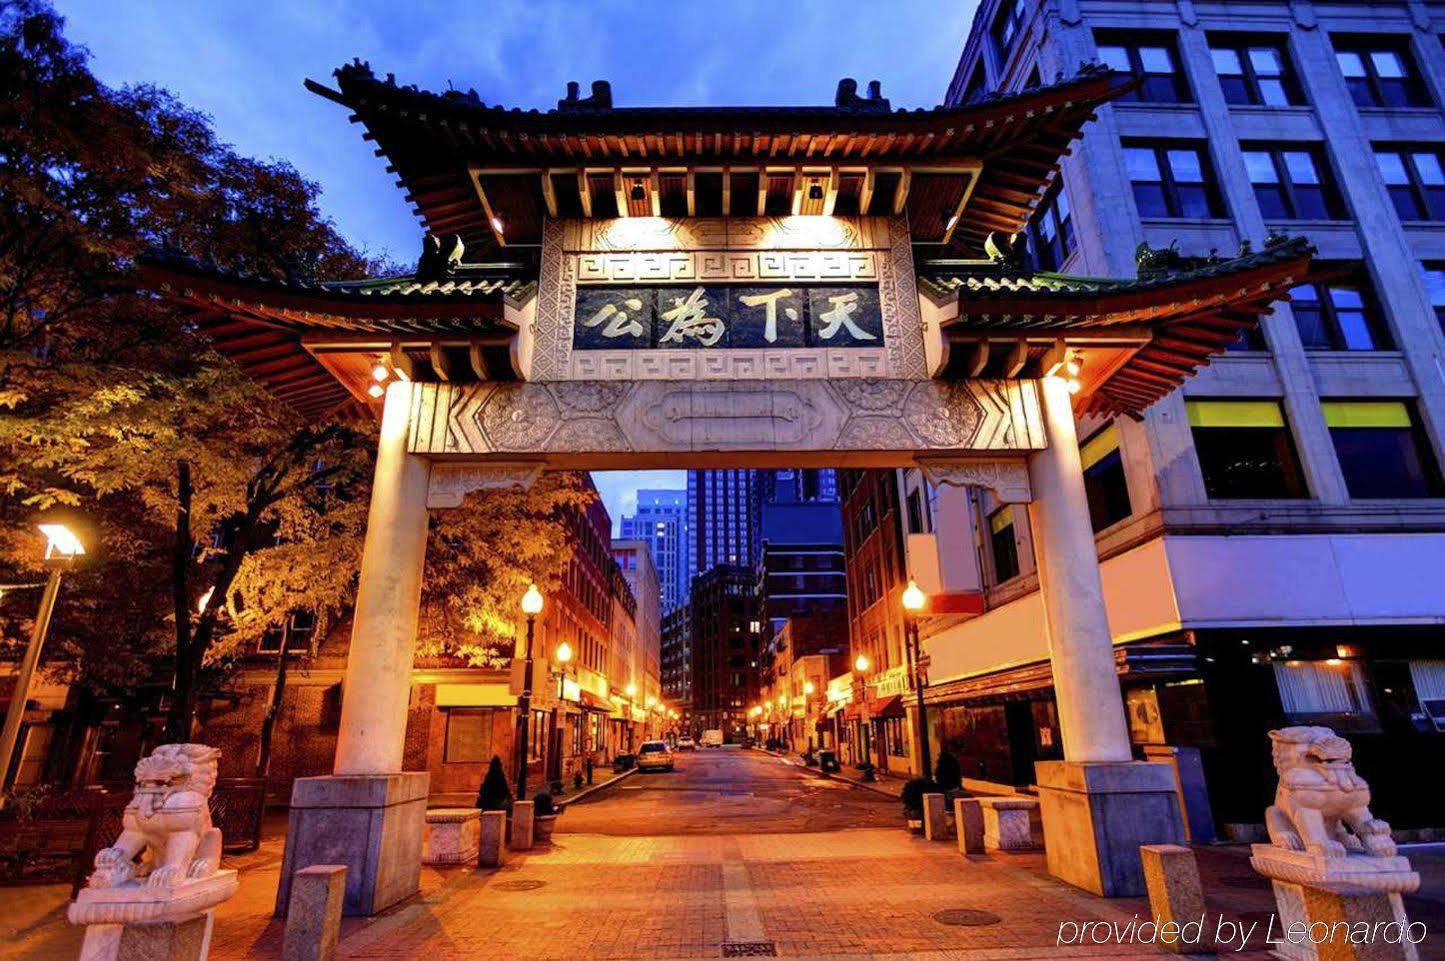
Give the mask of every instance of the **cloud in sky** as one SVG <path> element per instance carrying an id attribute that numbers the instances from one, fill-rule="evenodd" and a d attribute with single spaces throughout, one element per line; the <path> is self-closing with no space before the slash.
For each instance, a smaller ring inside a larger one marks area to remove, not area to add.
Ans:
<path id="1" fill-rule="evenodd" d="M 426 89 L 475 88 L 485 103 L 546 110 L 565 94 L 566 81 L 610 80 L 618 106 L 830 104 L 839 77 L 881 81 L 895 108 L 932 106 L 941 100 L 962 48 L 978 0 L 947 4 L 936 0 L 735 0 L 731 2 L 547 2 L 543 0 L 496 0 L 472 4 L 419 0 L 404 5 L 380 0 L 126 0 L 54 0 L 72 40 L 90 47 L 96 74 L 110 84 L 154 83 L 212 117 L 219 137 L 251 157 L 286 159 L 322 187 L 321 206 L 353 244 L 406 265 L 420 252 L 421 229 L 381 161 L 339 107 L 303 89 L 305 77 L 330 83 L 332 69 L 359 56 L 377 71 Z M 614 522 L 634 510 L 637 488 L 686 486 L 681 470 L 594 474 Z"/>
<path id="2" fill-rule="evenodd" d="M 183 4 L 168 0 L 55 0 L 73 39 L 91 48 L 96 73 L 111 84 L 150 82 L 167 88 L 186 103 L 211 115 L 220 137 L 248 155 L 286 159 L 323 187 L 322 206 L 352 243 L 408 264 L 420 249 L 420 228 L 390 177 L 341 108 L 303 90 L 304 77 L 329 82 L 332 69 L 358 56 L 379 72 L 428 89 L 475 88 L 485 103 L 541 109 L 553 108 L 569 80 L 609 79 L 618 106 L 830 103 L 838 78 L 879 79 L 895 107 L 931 106 L 940 101 L 960 53 L 977 2 L 809 0 L 722 2 L 543 2 L 506 0 L 469 4 L 421 0 L 403 5 L 379 0 L 225 0 Z"/>

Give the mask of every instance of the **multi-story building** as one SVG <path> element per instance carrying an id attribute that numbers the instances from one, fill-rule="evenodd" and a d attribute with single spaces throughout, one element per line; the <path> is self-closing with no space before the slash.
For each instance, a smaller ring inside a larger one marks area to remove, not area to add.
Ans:
<path id="1" fill-rule="evenodd" d="M 841 609 L 846 601 L 847 588 L 843 552 L 842 519 L 839 504 L 835 501 L 786 502 L 764 501 L 761 511 L 758 593 L 767 625 L 776 633 L 788 618 Z"/>
<path id="2" fill-rule="evenodd" d="M 1174 747 L 1201 750 L 1216 819 L 1226 825 L 1256 825 L 1273 789 L 1266 731 L 1288 723 L 1326 723 L 1350 734 L 1383 816 L 1402 827 L 1439 819 L 1410 777 L 1445 757 L 1439 706 L 1445 695 L 1445 633 L 1439 574 L 1445 567 L 1445 503 L 1438 464 L 1445 446 L 1445 46 L 1445 10 L 1427 3 L 1112 3 L 1105 0 L 983 0 L 947 95 L 949 104 L 1046 82 L 1092 60 L 1138 75 L 1139 87 L 1099 113 L 1044 195 L 1027 234 L 1037 268 L 1119 278 L 1180 256 L 1228 254 L 1277 230 L 1306 235 L 1318 249 L 1314 276 L 1256 330 L 1246 323 L 1234 350 L 1136 419 L 1081 422 L 1081 455 L 1133 740 L 1140 754 Z M 1016 784 L 1030 780 L 1033 759 L 1060 756 L 1028 512 L 975 497 L 965 547 L 978 544 L 988 612 L 970 619 L 926 618 L 935 735 L 964 761 L 965 775 Z M 862 584 L 853 605 L 861 617 L 885 588 Z M 933 520 L 937 554 L 961 531 Z M 927 263 L 922 265 L 925 316 L 931 308 Z"/>
<path id="3" fill-rule="evenodd" d="M 836 473 L 834 469 L 777 469 L 756 471 L 761 503 L 836 502 L 838 498 Z"/>
<path id="4" fill-rule="evenodd" d="M 759 546 L 757 536 L 760 501 L 755 471 L 744 469 L 723 470 L 692 470 L 688 472 L 687 503 L 687 529 L 690 575 L 695 577 L 721 565 L 754 566 Z"/>
<path id="5" fill-rule="evenodd" d="M 742 738 L 746 731 L 747 712 L 757 699 L 759 688 L 758 662 L 763 631 L 756 595 L 756 573 L 751 566 L 715 566 L 693 580 L 690 622 L 692 638 L 692 681 L 691 714 L 694 727 L 699 730 L 719 729 L 730 742 Z"/>
<path id="6" fill-rule="evenodd" d="M 634 515 L 622 518 L 619 528 L 623 539 L 644 540 L 649 548 L 661 590 L 661 611 L 669 612 L 687 604 L 691 573 L 687 550 L 687 494 L 685 490 L 641 489 L 637 491 L 637 506 Z"/>
<path id="7" fill-rule="evenodd" d="M 691 603 L 680 606 L 664 615 L 662 621 L 660 674 L 663 699 L 679 711 L 685 721 L 690 721 L 692 702 L 692 662 Z M 690 729 L 690 723 L 683 726 Z"/>
<path id="8" fill-rule="evenodd" d="M 825 720 L 826 690 L 830 680 L 848 670 L 849 656 L 847 613 L 841 607 L 824 612 L 787 618 L 768 641 L 770 670 L 763 680 L 760 717 L 769 724 L 769 734 L 785 748 L 800 752 L 823 745 L 828 730 Z"/>
<path id="9" fill-rule="evenodd" d="M 871 762 L 879 771 L 904 774 L 914 771 L 912 738 L 908 731 L 909 706 L 902 695 L 909 690 L 910 677 L 901 594 L 907 583 L 906 552 L 899 491 L 899 471 L 890 470 L 844 470 L 839 472 L 846 565 L 848 622 L 856 691 L 842 718 L 843 756 L 854 764 Z"/>

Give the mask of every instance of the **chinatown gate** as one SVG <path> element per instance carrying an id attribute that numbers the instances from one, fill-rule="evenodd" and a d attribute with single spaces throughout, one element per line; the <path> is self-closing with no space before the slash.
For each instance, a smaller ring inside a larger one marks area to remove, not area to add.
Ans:
<path id="1" fill-rule="evenodd" d="M 605 83 L 542 114 L 487 106 L 473 93 L 432 94 L 401 86 L 358 63 L 337 70 L 337 88 L 308 84 L 365 125 L 430 232 L 414 276 L 328 283 L 233 274 L 207 263 L 158 254 L 141 263 L 145 283 L 190 307 L 228 355 L 299 412 L 318 419 L 362 408 L 380 420 L 379 445 L 333 776 L 296 782 L 278 909 L 285 910 L 291 873 L 313 863 L 347 863 L 347 913 L 375 913 L 417 890 L 428 775 L 401 770 L 429 511 L 458 508 L 469 491 L 531 483 L 542 470 L 785 467 L 922 468 L 934 483 L 981 486 L 1030 511 L 1065 758 L 1037 766 L 1050 871 L 1078 886 L 1106 895 L 1140 892 L 1138 846 L 1181 837 L 1171 768 L 1133 761 L 1082 477 L 1076 420 L 1139 414 L 1253 325 L 1308 268 L 1304 244 L 1275 238 L 1230 260 L 1145 251 L 1138 279 L 1079 278 L 1035 271 L 1015 237 L 1054 175 L 1061 155 L 1097 107 L 1131 87 L 1127 78 L 1087 68 L 1070 81 L 960 107 L 894 112 L 873 86 L 866 97 L 844 80 L 832 106 L 784 108 L 614 108 Z"/>

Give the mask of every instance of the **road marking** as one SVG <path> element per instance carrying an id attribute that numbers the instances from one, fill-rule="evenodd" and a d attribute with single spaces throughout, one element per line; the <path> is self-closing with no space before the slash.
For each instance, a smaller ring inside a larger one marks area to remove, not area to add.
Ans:
<path id="1" fill-rule="evenodd" d="M 764 928 L 756 896 L 749 881 L 746 864 L 741 860 L 741 850 L 735 838 L 728 838 L 723 845 L 724 858 L 722 868 L 727 939 L 732 942 L 764 941 Z"/>

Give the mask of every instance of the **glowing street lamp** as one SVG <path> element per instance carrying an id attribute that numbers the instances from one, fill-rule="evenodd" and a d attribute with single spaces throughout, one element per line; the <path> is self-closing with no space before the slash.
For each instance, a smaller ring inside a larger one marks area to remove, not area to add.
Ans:
<path id="1" fill-rule="evenodd" d="M 855 660 L 854 665 L 855 671 L 859 673 L 865 673 L 869 670 L 871 663 L 866 655 L 860 653 Z"/>
<path id="2" fill-rule="evenodd" d="M 544 599 L 534 582 L 521 599 L 520 606 L 527 619 L 525 662 L 522 693 L 518 702 L 518 722 L 517 799 L 524 800 L 526 796 L 526 784 L 528 752 L 528 735 L 530 726 L 534 655 L 534 632 L 535 618 L 543 609 Z"/>
<path id="3" fill-rule="evenodd" d="M 803 691 L 806 697 L 815 694 L 816 688 L 812 681 L 806 681 L 803 686 Z"/>
<path id="4" fill-rule="evenodd" d="M 59 590 L 63 571 L 88 553 L 83 540 L 71 526 L 55 521 L 46 521 L 36 525 L 47 541 L 43 558 L 50 569 L 32 631 L 31 637 L 21 661 L 0 735 L 0 787 L 4 786 L 6 773 L 10 770 L 31 685 L 48 632 Z M 0 808 L 4 803 L 4 794 L 0 791 Z"/>
<path id="5" fill-rule="evenodd" d="M 930 745 L 928 741 L 928 729 L 924 696 L 925 682 L 918 623 L 918 615 L 927 604 L 927 596 L 911 578 L 901 597 L 901 603 L 905 612 L 906 637 L 909 644 L 917 706 L 916 722 L 917 726 L 916 736 L 918 741 L 923 778 L 931 780 L 933 775 Z"/>

